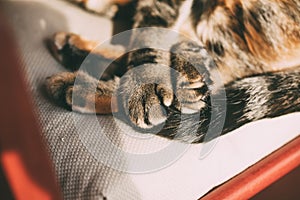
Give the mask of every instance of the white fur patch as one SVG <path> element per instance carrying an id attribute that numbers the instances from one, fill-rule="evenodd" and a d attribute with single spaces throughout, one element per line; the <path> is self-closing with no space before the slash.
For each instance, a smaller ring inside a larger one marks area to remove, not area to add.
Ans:
<path id="1" fill-rule="evenodd" d="M 192 4 L 193 4 L 193 0 L 186 0 L 181 6 L 179 10 L 179 15 L 174 25 L 173 24 L 173 29 L 175 30 L 179 30 L 179 29 L 188 18 L 190 16 Z"/>
<path id="2" fill-rule="evenodd" d="M 86 8 L 93 11 L 100 13 L 106 12 L 105 11 L 109 6 L 111 4 L 111 0 L 87 0 L 85 4 Z"/>
<path id="3" fill-rule="evenodd" d="M 190 39 L 195 40 L 193 41 L 198 41 L 198 39 L 194 31 L 193 30 L 190 16 L 193 3 L 193 0 L 187 0 L 180 6 L 178 18 L 175 23 L 171 28 L 173 30 L 179 32 Z"/>

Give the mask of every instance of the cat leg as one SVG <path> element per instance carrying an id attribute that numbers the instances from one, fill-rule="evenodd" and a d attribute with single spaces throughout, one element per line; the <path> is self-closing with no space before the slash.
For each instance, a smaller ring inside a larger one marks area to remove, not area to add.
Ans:
<path id="1" fill-rule="evenodd" d="M 75 71 L 79 69 L 83 61 L 86 57 L 91 51 L 95 47 L 96 43 L 85 40 L 79 36 L 74 34 L 66 33 L 61 32 L 54 35 L 53 42 L 51 42 L 51 50 L 58 61 L 62 63 L 67 68 L 73 71 Z M 53 98 L 56 101 L 60 102 L 64 102 L 64 105 L 71 107 L 71 103 L 70 98 L 65 98 L 72 95 L 64 95 L 66 94 L 72 94 L 66 92 L 65 85 L 69 85 L 68 88 L 71 88 L 74 83 L 75 74 L 70 73 L 73 75 L 67 75 L 63 74 L 55 75 L 48 79 L 47 84 L 46 82 L 48 92 Z M 114 48 L 101 52 L 97 51 L 93 51 L 94 54 L 95 52 L 103 58 L 109 60 L 114 59 L 122 54 L 123 49 L 117 50 Z M 147 3 L 144 5 L 140 5 L 140 11 L 144 15 L 148 15 L 144 11 L 152 7 L 155 8 L 152 4 L 156 3 L 156 1 L 141 1 L 141 4 Z M 148 25 L 141 21 L 140 20 L 136 23 L 141 25 L 136 26 L 141 26 Z M 168 89 L 162 89 L 159 91 L 164 91 Z M 166 100 L 166 102 L 171 102 L 171 100 Z M 173 12 L 169 13 L 173 16 Z M 165 14 L 165 12 L 161 12 L 161 14 Z M 143 11 L 143 8 L 147 9 Z M 57 93 L 60 94 L 62 95 L 57 95 Z M 126 69 L 126 64 L 124 68 Z M 147 21 L 147 19 L 144 20 Z"/>
<path id="2" fill-rule="evenodd" d="M 95 55 L 107 60 L 114 60 L 118 58 L 123 55 L 125 50 L 123 46 L 117 45 L 107 45 L 97 49 L 98 43 L 94 41 L 87 40 L 80 36 L 73 33 L 59 32 L 53 35 L 53 39 L 49 42 L 50 50 L 54 57 L 60 62 L 67 68 L 73 70 L 77 70 L 88 55 L 91 54 Z"/>
<path id="3" fill-rule="evenodd" d="M 129 70 L 121 80 L 120 91 L 123 107 L 132 124 L 141 128 L 151 128 L 156 125 L 165 121 L 168 116 L 168 107 L 173 106 L 184 112 L 196 112 L 205 105 L 204 101 L 207 95 L 208 89 L 204 83 L 204 78 L 198 73 L 189 74 L 194 68 L 190 66 L 184 66 L 188 63 L 169 52 L 151 48 L 145 48 L 137 51 L 133 51 L 129 53 L 127 66 Z M 160 1 L 146 0 L 138 3 L 134 26 L 135 28 L 154 27 L 170 28 L 175 24 L 179 14 L 181 6 L 185 6 L 179 1 Z M 146 29 L 133 30 L 131 41 L 130 48 L 150 47 L 158 43 L 164 49 L 171 48 L 172 44 L 176 43 L 176 40 L 169 43 L 170 39 L 165 38 L 166 34 L 157 29 Z M 139 72 L 130 72 L 142 65 L 144 69 Z M 185 48 L 178 47 L 173 47 L 176 54 Z M 172 75 L 171 67 L 181 75 Z M 192 52 L 195 47 L 191 47 Z M 173 36 L 171 30 L 169 33 Z"/>
<path id="4" fill-rule="evenodd" d="M 147 28 L 145 29 L 133 30 L 130 47 L 137 48 L 140 50 L 130 52 L 128 58 L 128 72 L 121 78 L 120 89 L 120 95 L 122 106 L 133 125 L 142 128 L 151 128 L 167 119 L 168 115 L 168 107 L 174 106 L 183 112 L 196 112 L 207 104 L 205 102 L 208 94 L 208 87 L 206 84 L 208 73 L 204 74 L 203 69 L 207 69 L 203 66 L 211 64 L 202 58 L 209 55 L 201 56 L 200 51 L 205 49 L 198 46 L 185 46 L 179 45 L 173 47 L 174 52 L 166 51 L 160 49 L 148 48 L 156 44 L 171 48 L 172 44 L 176 43 L 176 40 L 166 45 L 169 41 L 163 30 Z M 138 4 L 137 13 L 135 17 L 136 21 L 134 27 L 138 28 L 142 28 L 151 26 L 168 28 L 173 26 L 176 22 L 181 4 L 179 1 L 162 2 L 147 0 Z M 198 72 L 193 68 L 192 64 L 184 60 L 192 54 L 199 54 L 194 60 L 200 67 L 202 71 Z M 171 71 L 177 71 L 180 75 L 173 75 Z M 172 54 L 181 54 L 182 58 Z M 187 55 L 183 55 L 185 50 Z M 139 70 L 140 66 L 144 69 Z"/>
<path id="5" fill-rule="evenodd" d="M 47 78 L 46 83 L 46 89 L 49 96 L 57 103 L 63 106 L 71 109 L 78 112 L 83 113 L 109 114 L 113 112 L 117 112 L 117 105 L 115 105 L 117 101 L 114 99 L 113 95 L 119 83 L 119 78 L 117 77 L 108 81 L 98 80 L 86 73 L 87 72 L 79 71 L 77 72 L 63 72 L 52 76 Z M 75 81 L 77 83 L 74 85 Z"/>
<path id="6" fill-rule="evenodd" d="M 182 41 L 172 46 L 171 67 L 178 73 L 174 77 L 176 93 L 176 97 L 181 105 L 181 113 L 193 113 L 197 112 L 206 106 L 207 106 L 207 100 L 211 92 L 213 83 L 211 75 L 208 70 L 215 65 L 213 60 L 208 53 L 204 47 L 200 46 L 196 43 L 189 41 Z"/>

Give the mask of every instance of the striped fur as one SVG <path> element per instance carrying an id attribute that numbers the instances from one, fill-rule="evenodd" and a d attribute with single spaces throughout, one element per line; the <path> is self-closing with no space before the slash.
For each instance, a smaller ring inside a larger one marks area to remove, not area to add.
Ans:
<path id="1" fill-rule="evenodd" d="M 97 91 L 100 101 L 103 93 L 110 99 L 113 92 L 111 88 L 118 88 L 118 99 L 119 109 L 123 111 L 128 122 L 139 130 L 149 132 L 162 122 L 166 122 L 163 128 L 158 134 L 165 137 L 191 143 L 203 142 L 215 138 L 219 134 L 205 135 L 209 127 L 216 127 L 224 134 L 245 124 L 259 119 L 278 116 L 300 110 L 300 61 L 299 57 L 300 51 L 300 0 L 141 0 L 132 2 L 136 9 L 133 28 L 157 27 L 164 28 L 180 32 L 192 40 L 183 40 L 180 36 L 169 39 L 165 32 L 158 29 L 137 29 L 133 31 L 128 49 L 134 49 L 117 61 L 118 76 L 122 79 L 115 78 L 106 84 L 113 86 L 106 90 L 105 81 L 100 81 Z M 58 75 L 51 77 L 47 82 L 49 94 L 54 97 L 59 97 L 59 101 L 69 101 L 73 82 L 67 77 L 74 77 L 68 74 L 65 81 Z M 74 43 L 64 42 L 59 53 L 62 57 L 82 60 L 88 51 L 82 44 L 87 44 L 83 39 Z M 84 80 L 90 80 L 91 85 L 96 84 L 94 79 L 83 72 L 79 72 Z M 90 110 L 84 104 L 77 111 L 85 112 Z M 161 45 L 170 51 L 152 48 Z M 107 59 L 107 55 L 100 52 L 102 60 Z M 226 94 L 227 100 L 225 107 L 222 98 Z M 137 71 L 140 64 L 145 66 L 143 70 Z M 221 119 L 223 115 L 227 115 L 224 124 Z M 225 86 L 225 94 L 221 92 L 223 83 Z M 82 99 L 90 98 L 91 94 L 86 94 Z M 217 100 L 212 106 L 212 98 Z M 142 79 L 146 84 L 139 85 Z M 73 105 L 70 101 L 67 106 Z"/>

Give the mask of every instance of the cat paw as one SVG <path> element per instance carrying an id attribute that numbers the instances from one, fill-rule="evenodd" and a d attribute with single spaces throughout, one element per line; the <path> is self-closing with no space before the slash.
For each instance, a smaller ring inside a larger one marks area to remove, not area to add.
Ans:
<path id="1" fill-rule="evenodd" d="M 164 122 L 167 118 L 167 113 L 166 108 L 172 104 L 173 98 L 173 91 L 161 84 L 143 84 L 133 90 L 136 91 L 129 97 L 128 104 L 128 115 L 131 122 L 138 127 L 145 129 L 151 128 L 160 124 Z"/>
<path id="2" fill-rule="evenodd" d="M 48 43 L 49 48 L 52 54 L 56 59 L 58 61 L 68 69 L 72 71 L 77 71 L 81 67 L 91 75 L 95 77 L 103 72 L 101 79 L 109 80 L 115 75 L 120 75 L 125 70 L 119 68 L 119 63 L 123 62 L 121 56 L 125 53 L 125 49 L 122 45 L 118 45 L 102 44 L 98 49 L 98 43 L 94 41 L 90 41 L 84 39 L 78 35 L 71 33 L 61 32 L 57 32 L 53 37 Z M 103 70 L 107 65 L 107 69 L 104 73 Z"/>
<path id="3" fill-rule="evenodd" d="M 72 102 L 72 98 L 69 97 L 71 97 L 70 92 L 72 89 L 76 77 L 75 73 L 69 72 L 64 72 L 57 74 L 47 78 L 45 84 L 47 93 L 56 103 L 67 106 L 67 107 L 71 107 Z"/>
<path id="4" fill-rule="evenodd" d="M 181 113 L 191 113 L 198 112 L 207 105 L 207 100 L 210 94 L 209 86 L 212 84 L 208 70 L 210 68 L 214 65 L 213 59 L 209 56 L 206 50 L 202 47 L 193 42 L 182 42 L 173 46 L 172 49 L 173 54 L 171 58 L 171 64 L 172 68 L 176 71 L 176 75 L 173 76 L 176 81 L 176 96 L 181 106 Z"/>
<path id="5" fill-rule="evenodd" d="M 80 36 L 72 33 L 60 32 L 58 32 L 49 40 L 48 45 L 50 51 L 56 60 L 60 62 L 62 64 L 67 68 L 73 71 L 77 70 L 80 66 L 93 48 L 93 44 L 90 43 L 81 38 Z"/>
<path id="6" fill-rule="evenodd" d="M 178 100 L 180 103 L 180 109 L 182 113 L 186 113 L 186 114 L 198 112 L 208 104 L 206 102 L 209 95 L 209 89 L 206 83 L 203 79 L 204 79 L 203 76 L 199 75 L 199 74 L 195 77 L 194 78 L 188 77 L 188 74 L 182 74 L 178 77 L 176 85 L 176 96 Z"/>
<path id="7" fill-rule="evenodd" d="M 154 63 L 147 63 L 131 69 L 130 69 L 121 77 L 118 91 L 119 107 L 123 109 L 124 120 L 127 121 L 135 127 L 146 129 L 150 129 L 155 127 L 160 124 L 164 123 L 168 116 L 167 109 L 168 111 L 168 107 L 172 105 L 174 100 L 174 94 L 170 78 L 170 68 L 166 66 Z"/>
<path id="8" fill-rule="evenodd" d="M 118 83 L 118 78 L 113 79 L 108 81 L 99 81 L 91 76 L 84 72 L 64 72 L 47 78 L 46 83 L 46 89 L 49 95 L 55 102 L 68 108 L 81 113 L 86 113 L 107 114 L 118 111 L 116 105 L 112 107 L 112 97 L 117 87 Z"/>

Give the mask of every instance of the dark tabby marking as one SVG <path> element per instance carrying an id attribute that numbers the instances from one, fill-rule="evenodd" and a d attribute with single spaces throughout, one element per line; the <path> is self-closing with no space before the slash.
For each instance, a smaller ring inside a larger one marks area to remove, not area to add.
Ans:
<path id="1" fill-rule="evenodd" d="M 226 116 L 225 123 L 223 128 L 221 134 L 225 134 L 247 123 L 265 118 L 271 118 L 286 114 L 293 112 L 300 111 L 300 70 L 296 71 L 268 73 L 262 75 L 258 75 L 238 80 L 228 84 L 225 86 L 226 90 L 225 90 L 227 99 Z M 172 113 L 168 119 L 168 121 L 162 131 L 157 134 L 173 139 L 195 143 L 212 140 L 220 134 L 218 133 L 214 133 L 210 135 L 205 135 L 210 125 L 213 127 L 223 126 L 222 117 L 225 113 L 225 109 L 222 107 L 222 103 L 218 104 L 218 102 L 212 107 L 210 106 L 210 102 L 208 98 L 207 106 L 198 113 L 192 114 L 186 114 L 182 115 L 177 109 L 170 107 L 170 113 Z M 211 122 L 212 108 L 216 110 L 218 114 Z M 212 97 L 218 98 L 218 94 L 216 94 Z M 194 129 L 190 127 L 198 127 Z"/>
<path id="2" fill-rule="evenodd" d="M 241 126 L 246 123 L 269 117 L 274 117 L 300 110 L 300 61 L 299 57 L 300 51 L 300 0 L 259 0 L 255 1 L 239 0 L 136 0 L 131 2 L 135 5 L 136 11 L 133 21 L 133 28 L 154 27 L 160 27 L 174 29 L 192 38 L 194 42 L 178 37 L 170 42 L 164 31 L 150 29 L 133 31 L 128 49 L 138 49 L 122 55 L 123 50 L 114 51 L 114 47 L 92 52 L 93 63 L 91 68 L 84 71 L 63 73 L 50 77 L 47 81 L 47 88 L 50 95 L 54 100 L 80 112 L 87 113 L 94 112 L 93 108 L 96 104 L 96 112 L 101 114 L 120 111 L 124 112 L 128 121 L 135 127 L 147 132 L 165 122 L 164 127 L 158 134 L 165 137 L 193 143 L 207 141 L 217 137 L 217 133 L 205 137 L 209 127 L 221 127 L 221 133 L 224 134 Z M 54 38 L 53 47 L 56 57 L 69 68 L 76 71 L 85 57 L 93 47 L 94 43 L 85 40 L 73 34 L 59 33 Z M 100 81 L 93 77 L 103 62 L 113 61 L 113 62 Z M 224 109 L 222 102 L 222 84 L 224 84 L 227 101 Z M 171 52 L 152 48 L 153 44 L 158 44 L 170 49 Z M 78 101 L 72 103 L 72 96 L 75 90 L 79 92 Z M 118 110 L 110 110 L 110 102 L 118 102 Z M 79 82 L 78 87 L 73 86 L 76 75 Z M 91 5 L 92 0 L 84 0 L 84 5 Z M 221 118 L 226 114 L 224 128 Z M 144 65 L 142 70 L 137 66 Z M 113 3 L 106 0 L 106 4 Z M 212 117 L 213 112 L 218 115 Z M 92 88 L 96 89 L 96 95 Z"/>

